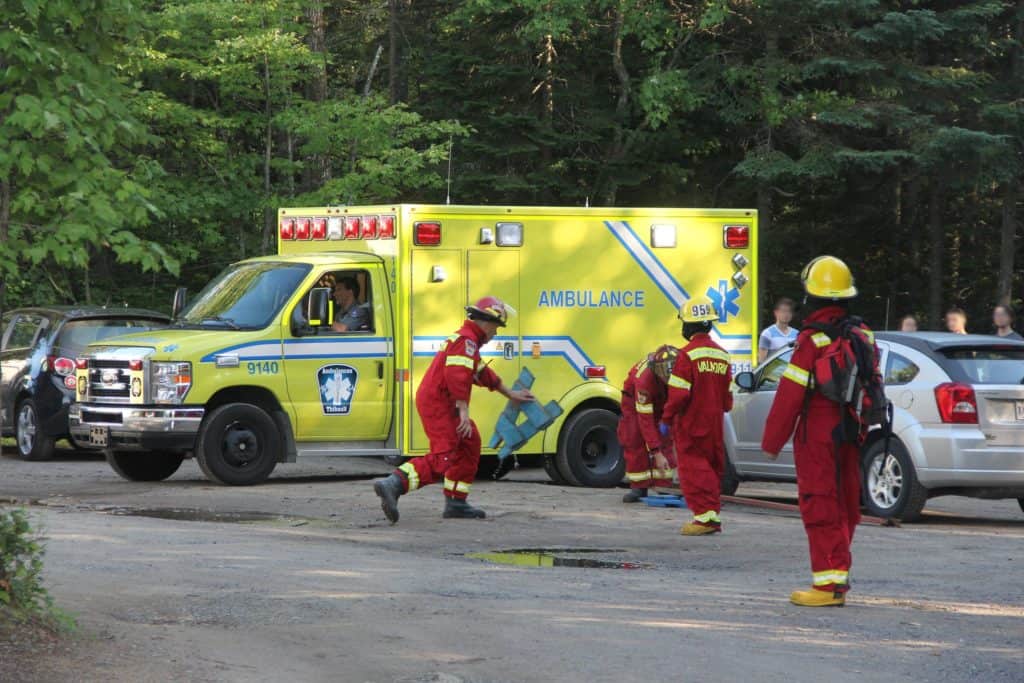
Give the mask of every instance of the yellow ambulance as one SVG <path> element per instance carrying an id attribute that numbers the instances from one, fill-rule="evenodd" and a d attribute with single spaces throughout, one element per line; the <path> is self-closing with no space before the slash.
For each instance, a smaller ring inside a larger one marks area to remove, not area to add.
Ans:
<path id="1" fill-rule="evenodd" d="M 278 463 L 310 456 L 383 456 L 391 462 L 427 453 L 428 444 L 413 403 L 417 387 L 439 345 L 461 326 L 466 304 L 489 294 L 502 298 L 518 312 L 481 354 L 510 386 L 525 367 L 536 377 L 533 390 L 543 402 L 555 399 L 564 412 L 551 426 L 535 435 L 519 453 L 544 454 L 547 471 L 555 481 L 584 486 L 616 486 L 625 468 L 616 436 L 621 386 L 631 366 L 662 343 L 682 343 L 676 311 L 691 295 L 709 295 L 720 311 L 713 335 L 732 355 L 735 372 L 750 368 L 756 351 L 757 291 L 757 215 L 751 210 L 399 205 L 280 209 L 277 254 L 235 262 L 186 304 L 183 289 L 175 296 L 175 320 L 171 328 L 122 337 L 91 346 L 76 362 L 77 399 L 70 412 L 70 432 L 78 445 L 104 449 L 111 466 L 126 479 L 156 481 L 172 475 L 185 457 L 195 457 L 208 479 L 233 486 L 264 482 Z M 501 396 L 477 389 L 470 410 L 486 443 L 505 404 Z"/>

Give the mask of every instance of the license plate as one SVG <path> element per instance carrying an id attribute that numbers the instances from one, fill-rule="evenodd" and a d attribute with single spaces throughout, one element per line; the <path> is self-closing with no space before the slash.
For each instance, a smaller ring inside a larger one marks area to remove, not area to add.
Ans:
<path id="1" fill-rule="evenodd" d="M 90 427 L 89 440 L 90 445 L 98 447 L 106 447 L 108 444 L 109 428 L 104 426 L 100 426 L 98 427 Z"/>
<path id="2" fill-rule="evenodd" d="M 1017 401 L 1015 404 L 1015 413 L 1017 421 L 1024 421 L 1024 401 Z"/>

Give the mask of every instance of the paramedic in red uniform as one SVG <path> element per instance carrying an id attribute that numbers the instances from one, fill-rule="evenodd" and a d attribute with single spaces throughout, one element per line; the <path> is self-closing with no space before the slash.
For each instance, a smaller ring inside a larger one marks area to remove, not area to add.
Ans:
<path id="1" fill-rule="evenodd" d="M 487 297 L 466 308 L 468 318 L 459 331 L 442 345 L 425 375 L 416 395 L 416 406 L 430 443 L 430 452 L 422 457 L 414 458 L 397 469 L 389 477 L 374 482 L 374 491 L 380 498 L 385 515 L 393 525 L 399 518 L 397 502 L 401 495 L 442 480 L 445 499 L 443 518 L 485 518 L 485 512 L 469 505 L 466 501 L 477 471 L 481 449 L 481 437 L 469 414 L 470 393 L 474 384 L 496 391 L 513 401 L 533 401 L 533 396 L 528 390 L 510 390 L 489 366 L 481 364 L 480 347 L 492 339 L 499 328 L 506 326 L 509 309 L 502 301 L 494 297 Z"/>
<path id="2" fill-rule="evenodd" d="M 860 515 L 860 488 L 859 449 L 855 443 L 840 443 L 836 436 L 841 420 L 840 404 L 813 390 L 813 373 L 815 362 L 833 341 L 819 326 L 834 326 L 848 317 L 848 301 L 857 295 L 852 275 L 845 263 L 835 257 L 823 256 L 809 262 L 801 275 L 806 294 L 805 305 L 809 310 L 789 364 L 780 380 L 763 436 L 762 449 L 774 459 L 796 431 L 793 445 L 801 516 L 808 536 L 812 576 L 812 590 L 796 590 L 791 595 L 791 602 L 801 606 L 842 606 L 849 588 L 850 548 Z M 873 347 L 873 336 L 863 327 L 866 332 Z M 874 352 L 877 372 L 877 351 L 875 347 Z"/>
<path id="3" fill-rule="evenodd" d="M 679 349 L 665 344 L 631 368 L 623 388 L 621 408 L 622 412 L 617 434 L 624 451 L 626 466 L 626 477 L 632 489 L 623 498 L 623 503 L 635 503 L 648 494 L 648 487 L 672 487 L 675 473 L 675 456 L 671 438 L 660 434 L 658 426 L 667 396 L 667 381 Z"/>
<path id="4" fill-rule="evenodd" d="M 719 318 L 710 299 L 699 297 L 686 302 L 680 310 L 679 317 L 683 321 L 682 335 L 690 342 L 680 350 L 668 383 L 668 397 L 662 417 L 661 431 L 666 434 L 671 427 L 677 457 L 681 488 L 688 507 L 693 514 L 693 520 L 682 527 L 681 533 L 689 537 L 721 532 L 720 507 L 720 489 L 725 457 L 723 429 L 724 413 L 732 410 L 730 355 L 710 338 L 713 321 Z"/>

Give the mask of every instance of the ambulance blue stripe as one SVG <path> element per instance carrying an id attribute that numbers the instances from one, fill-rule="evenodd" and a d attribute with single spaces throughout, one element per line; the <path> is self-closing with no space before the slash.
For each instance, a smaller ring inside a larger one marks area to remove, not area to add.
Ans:
<path id="1" fill-rule="evenodd" d="M 256 341 L 233 345 L 213 352 L 201 358 L 200 362 L 205 363 L 216 362 L 216 356 L 253 347 L 284 343 L 283 355 L 268 355 L 245 357 L 241 360 L 249 361 L 268 360 L 282 360 L 282 356 L 288 359 L 295 358 L 314 359 L 379 357 L 392 354 L 370 353 L 352 353 L 338 352 L 327 354 L 291 354 L 286 347 L 304 344 L 323 343 L 342 344 L 371 343 L 392 343 L 392 338 L 380 337 L 338 338 L 330 337 L 317 337 L 306 339 L 280 340 L 275 339 Z"/>
<path id="2" fill-rule="evenodd" d="M 645 263 L 637 257 L 631 248 L 621 236 L 616 231 L 613 226 L 611 221 L 606 221 L 605 224 L 615 238 L 633 258 L 662 292 L 670 302 L 673 302 L 673 297 L 669 291 L 662 285 L 655 274 L 650 271 Z M 681 303 L 676 305 L 677 309 Z"/>

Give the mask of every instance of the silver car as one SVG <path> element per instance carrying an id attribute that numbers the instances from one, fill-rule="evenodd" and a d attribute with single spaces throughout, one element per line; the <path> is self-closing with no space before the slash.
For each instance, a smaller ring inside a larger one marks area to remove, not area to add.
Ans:
<path id="1" fill-rule="evenodd" d="M 990 336 L 937 333 L 877 333 L 887 397 L 894 403 L 893 433 L 887 453 L 880 429 L 871 432 L 862 450 L 862 486 L 865 506 L 873 515 L 915 520 L 929 498 L 944 495 L 960 495 L 981 498 L 1017 498 L 1024 511 L 1024 342 Z M 774 462 L 761 451 L 761 438 L 776 388 L 792 353 L 792 347 L 779 351 L 754 370 L 737 376 L 734 409 L 726 418 L 725 433 L 729 463 L 722 490 L 733 491 L 741 480 L 796 481 L 791 442 Z"/>

